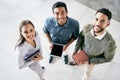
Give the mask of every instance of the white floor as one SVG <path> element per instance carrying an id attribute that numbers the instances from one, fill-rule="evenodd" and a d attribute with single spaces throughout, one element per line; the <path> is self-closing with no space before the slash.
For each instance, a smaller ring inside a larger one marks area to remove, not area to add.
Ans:
<path id="1" fill-rule="evenodd" d="M 1 36 L 0 45 L 0 80 L 39 80 L 37 75 L 33 72 L 31 71 L 27 68 L 22 70 L 18 70 L 16 60 L 14 51 L 14 47 L 19 35 L 18 34 L 18 28 L 19 24 L 22 20 L 27 19 L 31 20 L 34 24 L 36 28 L 40 35 L 43 49 L 44 58 L 40 63 L 40 64 L 45 66 L 46 67 L 44 75 L 46 79 L 47 80 L 81 80 L 81 78 L 83 75 L 84 69 L 84 65 L 78 66 L 74 66 L 65 65 L 63 59 L 55 59 L 53 64 L 49 64 L 48 62 L 49 54 L 49 49 L 47 43 L 48 43 L 43 34 L 42 29 L 44 22 L 47 17 L 52 16 L 52 8 L 51 8 L 53 4 L 54 3 L 59 0 L 0 0 L 0 38 Z M 108 27 L 108 31 L 112 34 L 117 44 L 117 50 L 114 58 L 112 62 L 104 64 L 96 65 L 95 70 L 94 68 L 93 73 L 90 80 L 119 80 L 120 78 L 119 74 L 120 72 L 120 68 L 119 70 L 120 64 L 120 50 L 120 30 L 119 28 L 120 22 L 116 22 L 118 21 L 112 19 L 111 21 L 111 25 Z M 68 13 L 70 17 L 72 17 L 76 19 L 80 22 L 80 27 L 82 28 L 85 24 L 90 23 L 91 23 L 94 17 L 94 15 L 96 11 L 85 6 L 79 3 L 74 0 L 60 0 L 63 1 L 67 4 L 69 13 Z M 69 57 L 70 61 L 72 60 L 71 56 L 74 48 L 75 42 L 70 46 L 71 50 L 70 52 L 69 50 Z"/>

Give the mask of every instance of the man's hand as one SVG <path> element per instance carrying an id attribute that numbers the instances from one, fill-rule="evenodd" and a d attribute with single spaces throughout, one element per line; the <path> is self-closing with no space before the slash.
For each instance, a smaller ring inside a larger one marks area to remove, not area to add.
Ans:
<path id="1" fill-rule="evenodd" d="M 81 64 L 88 64 L 89 63 L 88 60 L 86 61 L 79 63 Z"/>
<path id="2" fill-rule="evenodd" d="M 49 46 L 52 51 L 53 45 L 52 43 L 51 43 L 49 43 Z"/>
<path id="3" fill-rule="evenodd" d="M 65 46 L 64 44 L 63 51 L 65 51 L 69 45 L 67 43 Z"/>

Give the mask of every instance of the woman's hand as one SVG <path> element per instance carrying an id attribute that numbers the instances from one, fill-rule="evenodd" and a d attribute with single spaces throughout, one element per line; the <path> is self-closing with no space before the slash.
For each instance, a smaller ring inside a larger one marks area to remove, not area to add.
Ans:
<path id="1" fill-rule="evenodd" d="M 39 61 L 43 59 L 43 57 L 42 57 L 40 52 L 39 51 L 38 55 L 37 55 L 31 60 L 35 61 Z"/>

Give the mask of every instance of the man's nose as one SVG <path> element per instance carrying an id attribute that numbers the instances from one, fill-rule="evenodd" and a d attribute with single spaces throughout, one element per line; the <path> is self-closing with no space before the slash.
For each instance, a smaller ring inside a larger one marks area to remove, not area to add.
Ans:
<path id="1" fill-rule="evenodd" d="M 58 14 L 60 15 L 57 17 L 62 18 L 62 14 Z"/>
<path id="2" fill-rule="evenodd" d="M 100 25 L 100 22 L 98 21 L 97 20 L 95 25 Z"/>

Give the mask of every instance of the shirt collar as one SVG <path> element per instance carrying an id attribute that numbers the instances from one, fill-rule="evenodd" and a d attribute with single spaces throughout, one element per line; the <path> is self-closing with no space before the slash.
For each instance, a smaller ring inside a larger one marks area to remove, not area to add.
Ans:
<path id="1" fill-rule="evenodd" d="M 91 32 L 92 36 L 96 38 L 97 39 L 102 40 L 106 33 L 106 29 L 104 33 L 98 36 L 95 36 L 94 33 L 93 29 L 89 32 Z"/>

